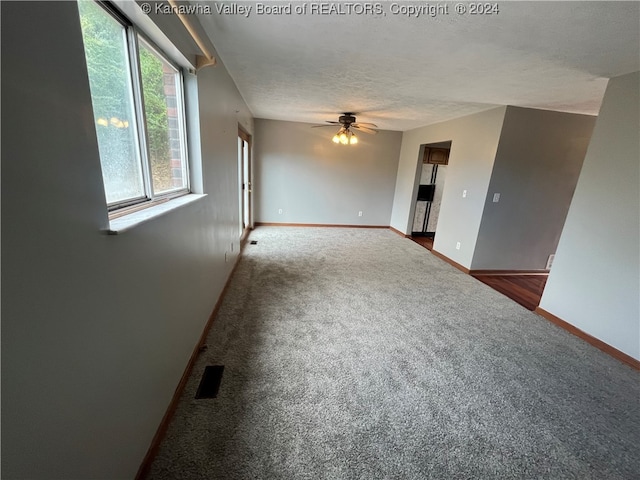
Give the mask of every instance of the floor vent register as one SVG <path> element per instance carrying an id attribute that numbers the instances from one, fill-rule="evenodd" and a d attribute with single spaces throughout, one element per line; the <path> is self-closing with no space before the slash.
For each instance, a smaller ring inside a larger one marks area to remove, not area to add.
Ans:
<path id="1" fill-rule="evenodd" d="M 216 398 L 218 393 L 224 369 L 224 365 L 214 365 L 212 366 L 206 366 L 195 397 L 197 399 L 212 398 Z"/>

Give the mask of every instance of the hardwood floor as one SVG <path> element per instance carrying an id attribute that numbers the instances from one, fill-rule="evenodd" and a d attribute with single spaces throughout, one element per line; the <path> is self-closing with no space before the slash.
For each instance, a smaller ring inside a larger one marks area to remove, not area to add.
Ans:
<path id="1" fill-rule="evenodd" d="M 410 239 L 431 251 L 433 247 L 433 245 L 434 239 L 429 237 L 419 236 L 415 236 L 417 237 L 409 237 Z"/>
<path id="2" fill-rule="evenodd" d="M 489 274 L 472 274 L 473 277 L 515 301 L 526 308 L 533 311 L 539 304 L 547 280 L 548 274 L 524 274 L 520 275 L 516 274 L 501 275 Z M 433 238 L 418 236 L 414 237 L 409 237 L 410 239 L 431 251 L 433 247 Z"/>
<path id="3" fill-rule="evenodd" d="M 526 308 L 533 311 L 539 304 L 549 274 L 525 274 L 523 275 L 471 275 L 475 278 L 491 287 L 498 292 L 502 293 Z"/>

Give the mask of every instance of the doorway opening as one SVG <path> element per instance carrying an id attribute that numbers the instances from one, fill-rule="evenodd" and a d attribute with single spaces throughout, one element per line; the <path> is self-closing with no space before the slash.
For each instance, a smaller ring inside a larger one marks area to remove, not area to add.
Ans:
<path id="1" fill-rule="evenodd" d="M 242 240 L 247 235 L 252 226 L 251 211 L 252 213 L 251 203 L 252 199 L 251 164 L 251 136 L 239 126 L 238 129 L 238 154 L 239 202 L 239 235 Z"/>
<path id="2" fill-rule="evenodd" d="M 411 237 L 426 248 L 431 249 L 435 238 L 438 220 L 450 151 L 452 142 L 446 141 L 421 145 L 420 149 L 421 167 L 420 180 L 417 194 Z"/>

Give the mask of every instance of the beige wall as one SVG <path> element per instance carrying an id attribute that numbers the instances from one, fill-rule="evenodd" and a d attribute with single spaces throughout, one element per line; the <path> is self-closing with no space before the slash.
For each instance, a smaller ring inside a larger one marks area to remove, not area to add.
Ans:
<path id="1" fill-rule="evenodd" d="M 640 73 L 636 72 L 610 80 L 560 240 L 555 259 L 540 305 L 544 309 L 591 335 L 635 358 L 640 360 L 640 308 L 639 304 L 640 280 L 640 180 Z"/>
<path id="2" fill-rule="evenodd" d="M 252 117 L 223 65 L 203 70 L 190 82 L 189 114 L 200 115 L 199 129 L 190 133 L 190 148 L 203 161 L 199 172 L 207 197 L 113 237 L 102 233 L 108 223 L 77 6 L 75 2 L 1 2 L 2 22 L 2 477 L 38 479 L 65 478 L 133 478 L 169 403 L 183 371 L 233 266 L 233 255 L 225 263 L 225 252 L 238 252 L 237 123 L 252 131 Z"/>
<path id="3" fill-rule="evenodd" d="M 394 199 L 391 226 L 408 234 L 413 223 L 421 163 L 420 152 L 421 145 L 446 141 L 452 142 L 433 248 L 468 269 L 502 269 L 525 270 L 544 269 L 549 254 L 554 252 L 571 199 L 593 126 L 594 117 L 514 107 L 497 108 L 473 115 L 404 132 Z M 492 202 L 494 192 L 501 194 L 499 203 Z"/>
<path id="4" fill-rule="evenodd" d="M 544 270 L 550 254 L 554 253 L 562 230 L 595 122 L 596 117 L 508 106 L 486 197 L 471 269 L 517 270 Z M 499 202 L 492 202 L 495 193 L 500 193 Z"/>
<path id="5" fill-rule="evenodd" d="M 453 260 L 466 267 L 470 267 L 491 174 L 505 114 L 506 107 L 500 107 L 480 113 L 404 132 L 402 142 L 391 221 L 391 226 L 404 233 L 409 233 L 413 218 L 421 165 L 420 148 L 422 144 L 452 141 L 446 179 L 439 216 L 434 248 Z M 459 250 L 455 248 L 458 241 L 461 245 Z M 463 190 L 467 191 L 466 197 L 462 197 Z"/>
<path id="6" fill-rule="evenodd" d="M 336 145 L 330 140 L 338 128 L 311 128 L 312 124 L 256 119 L 254 161 L 255 222 L 362 225 L 374 225 L 389 226 L 401 138 L 401 132 L 379 131 L 377 135 L 358 133 L 358 145 Z"/>

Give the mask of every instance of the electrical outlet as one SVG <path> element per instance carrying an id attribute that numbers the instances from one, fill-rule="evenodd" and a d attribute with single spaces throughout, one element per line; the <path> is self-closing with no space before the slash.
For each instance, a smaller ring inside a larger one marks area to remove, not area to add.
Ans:
<path id="1" fill-rule="evenodd" d="M 467 190 L 463 190 L 462 195 L 463 198 L 466 198 L 467 194 Z"/>
<path id="2" fill-rule="evenodd" d="M 278 211 L 278 214 L 282 214 L 283 212 L 282 208 L 281 210 L 280 208 Z"/>
<path id="3" fill-rule="evenodd" d="M 363 212 L 361 211 L 359 211 L 358 214 L 359 217 L 362 217 L 363 216 Z"/>
<path id="4" fill-rule="evenodd" d="M 462 243 L 458 242 L 456 244 L 456 250 L 460 250 L 461 244 Z"/>
<path id="5" fill-rule="evenodd" d="M 493 198 L 493 203 L 498 203 L 500 199 L 500 193 L 494 193 Z"/>

